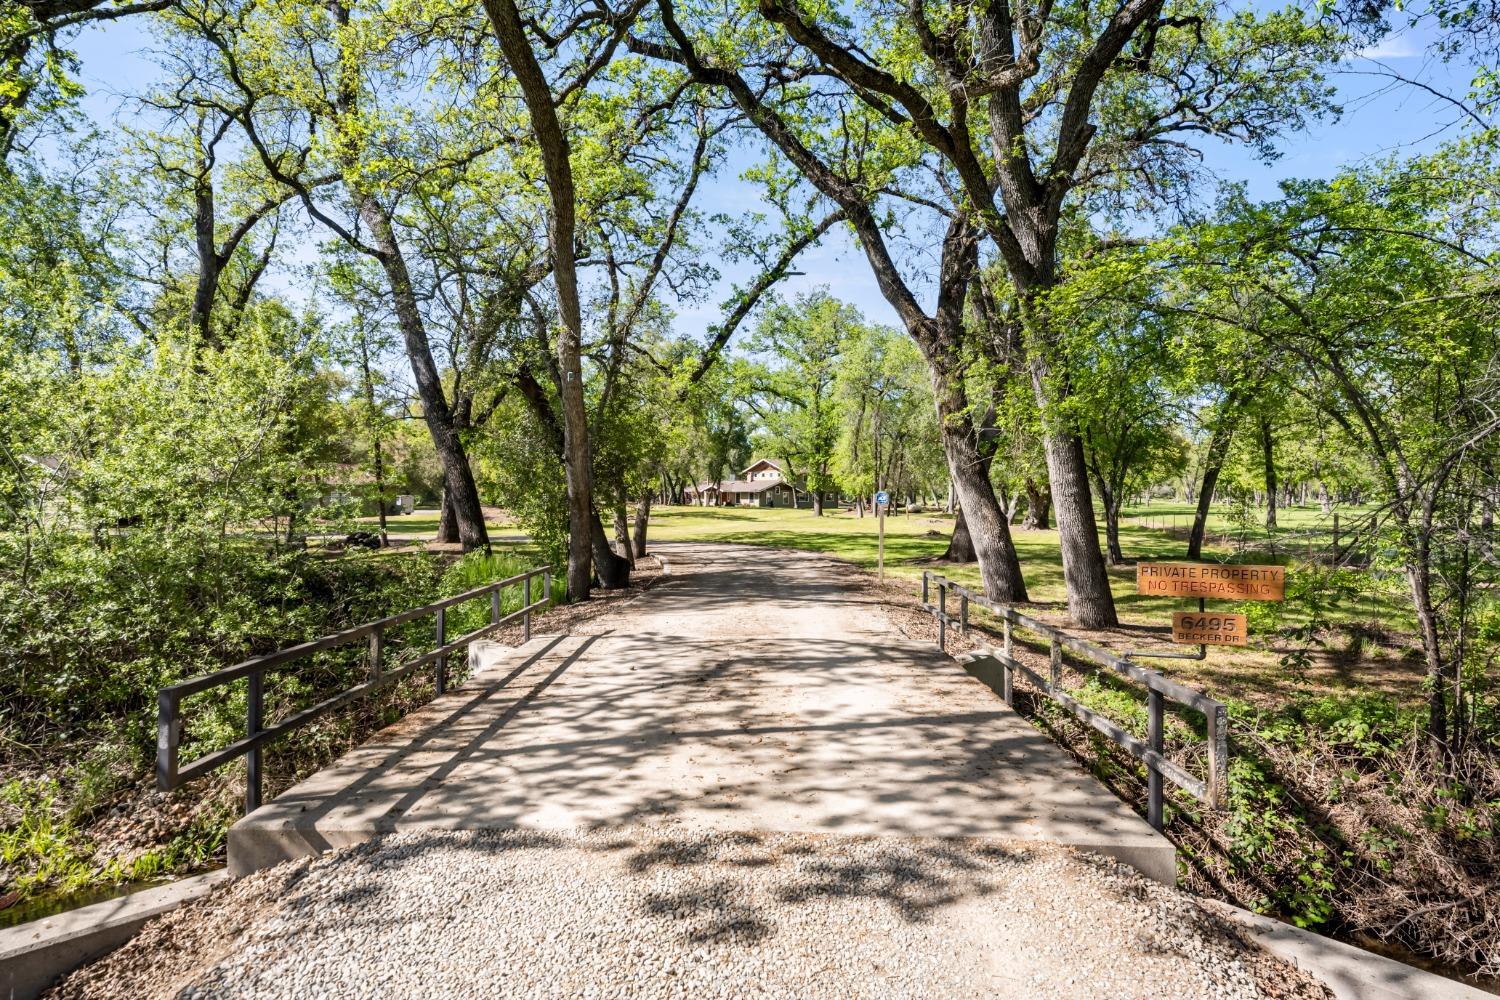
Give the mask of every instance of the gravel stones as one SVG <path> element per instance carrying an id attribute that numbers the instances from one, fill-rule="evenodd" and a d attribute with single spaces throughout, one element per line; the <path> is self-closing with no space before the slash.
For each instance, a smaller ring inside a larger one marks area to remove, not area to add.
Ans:
<path id="1" fill-rule="evenodd" d="M 302 998 L 383 996 L 587 998 L 959 998 L 982 997 L 1326 998 L 1326 989 L 1250 944 L 1179 891 L 1160 886 L 1113 862 L 1057 848 L 974 841 L 708 832 L 660 827 L 557 834 L 520 831 L 403 834 L 262 871 L 156 921 L 123 949 L 59 984 L 55 997 Z"/>

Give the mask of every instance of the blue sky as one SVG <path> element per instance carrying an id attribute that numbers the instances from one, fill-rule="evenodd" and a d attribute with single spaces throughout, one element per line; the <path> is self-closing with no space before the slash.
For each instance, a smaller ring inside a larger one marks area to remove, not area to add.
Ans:
<path id="1" fill-rule="evenodd" d="M 1429 149 L 1455 133 L 1450 127 L 1459 117 L 1450 105 L 1414 87 L 1392 86 L 1389 80 L 1371 75 L 1381 64 L 1443 92 L 1462 95 L 1468 91 L 1473 67 L 1444 64 L 1428 52 L 1428 39 L 1421 31 L 1392 35 L 1332 76 L 1345 112 L 1339 120 L 1317 124 L 1304 133 L 1290 136 L 1282 143 L 1283 156 L 1271 164 L 1260 163 L 1242 148 L 1213 143 L 1204 149 L 1206 165 L 1222 180 L 1245 183 L 1254 198 L 1273 198 L 1282 179 L 1327 177 L 1348 164 Z M 143 90 L 158 73 L 149 51 L 154 41 L 128 18 L 93 28 L 79 35 L 73 45 L 82 60 L 82 78 L 89 90 L 84 109 L 104 127 L 121 113 L 122 96 Z M 870 321 L 896 324 L 895 315 L 880 295 L 865 259 L 842 229 L 802 256 L 799 275 L 782 284 L 783 295 L 825 285 L 835 295 L 856 305 Z M 700 204 L 705 213 L 751 211 L 758 201 L 756 186 L 739 179 L 731 169 L 705 187 Z M 731 282 L 750 279 L 749 269 L 725 265 L 722 288 L 702 304 L 679 307 L 677 330 L 696 336 L 719 317 L 718 305 L 729 294 Z"/>

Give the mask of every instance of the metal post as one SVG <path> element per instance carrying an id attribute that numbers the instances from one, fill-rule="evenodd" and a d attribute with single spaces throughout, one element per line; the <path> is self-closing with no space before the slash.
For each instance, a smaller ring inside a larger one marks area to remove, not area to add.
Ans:
<path id="1" fill-rule="evenodd" d="M 939 640 L 940 650 L 945 651 L 947 626 L 946 603 L 946 596 L 947 588 L 946 581 L 940 580 L 938 584 L 938 602 Z"/>
<path id="2" fill-rule="evenodd" d="M 1062 647 L 1056 635 L 1052 634 L 1050 638 L 1050 683 L 1049 690 L 1055 691 L 1059 689 L 1061 685 Z"/>
<path id="3" fill-rule="evenodd" d="M 177 787 L 177 775 L 178 753 L 181 732 L 180 705 L 176 693 L 166 690 L 158 690 L 158 746 L 156 776 L 158 790 L 167 791 Z"/>
<path id="4" fill-rule="evenodd" d="M 501 598 L 500 589 L 497 588 L 491 591 L 491 624 L 494 625 L 498 624 L 501 616 Z"/>
<path id="5" fill-rule="evenodd" d="M 1228 769 L 1227 724 L 1227 707 L 1219 705 L 1206 715 L 1208 744 L 1208 798 L 1211 807 L 1221 809 L 1227 807 Z"/>
<path id="6" fill-rule="evenodd" d="M 1003 679 L 1002 696 L 1005 703 L 1009 706 L 1013 707 L 1013 670 L 1007 653 L 1007 659 L 1002 661 L 1003 675 Z"/>
<path id="7" fill-rule="evenodd" d="M 262 796 L 262 749 L 258 746 L 251 749 L 246 756 L 246 773 L 245 810 L 248 815 L 260 807 Z M 251 738 L 262 729 L 263 716 L 262 672 L 257 669 L 248 675 L 246 735 Z"/>
<path id="8" fill-rule="evenodd" d="M 883 581 L 884 575 L 883 565 L 884 561 L 885 514 L 886 505 L 877 503 L 878 531 L 878 578 Z"/>
<path id="9" fill-rule="evenodd" d="M 552 587 L 552 575 L 549 567 L 543 572 L 543 599 L 550 609 L 552 599 L 551 589 Z"/>
<path id="10" fill-rule="evenodd" d="M 438 656 L 435 677 L 435 694 L 440 695 L 444 694 L 446 690 L 447 674 L 447 653 L 442 653 Z M 446 645 L 446 608 L 438 608 L 436 612 L 435 627 L 435 633 L 436 645 L 440 648 Z"/>
<path id="11" fill-rule="evenodd" d="M 529 642 L 531 638 L 531 579 L 529 575 L 523 579 L 523 642 Z"/>
<path id="12" fill-rule="evenodd" d="M 1148 780 L 1148 794 L 1147 819 L 1152 828 L 1160 831 L 1163 826 L 1163 783 L 1162 776 L 1154 760 L 1147 760 Z M 1151 751 L 1158 756 L 1163 752 L 1163 728 L 1164 698 L 1160 691 L 1148 688 L 1148 744 Z"/>
<path id="13" fill-rule="evenodd" d="M 969 600 L 967 592 L 961 592 L 960 597 L 960 634 L 967 637 L 968 621 L 968 614 Z"/>
<path id="14" fill-rule="evenodd" d="M 377 627 L 370 633 L 369 646 L 369 668 L 371 682 L 380 680 L 383 669 L 383 628 Z"/>

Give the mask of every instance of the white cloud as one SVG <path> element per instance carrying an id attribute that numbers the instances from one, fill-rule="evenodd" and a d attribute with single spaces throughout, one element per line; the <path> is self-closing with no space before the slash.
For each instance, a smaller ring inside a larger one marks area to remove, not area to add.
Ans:
<path id="1" fill-rule="evenodd" d="M 1393 35 L 1383 38 L 1375 44 L 1362 49 L 1356 54 L 1360 57 L 1377 60 L 1413 58 L 1423 56 L 1423 51 L 1408 38 L 1402 35 Z"/>

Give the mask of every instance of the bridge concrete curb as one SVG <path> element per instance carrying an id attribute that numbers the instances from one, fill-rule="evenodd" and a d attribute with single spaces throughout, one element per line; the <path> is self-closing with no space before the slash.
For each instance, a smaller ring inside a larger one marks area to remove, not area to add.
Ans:
<path id="1" fill-rule="evenodd" d="M 1199 899 L 1204 908 L 1237 926 L 1252 940 L 1317 977 L 1331 989 L 1338 1000 L 1492 1000 L 1492 995 L 1454 980 L 1443 977 L 1377 954 L 1216 900 Z"/>
<path id="2" fill-rule="evenodd" d="M 34 1000 L 63 976 L 115 949 L 131 938 L 147 921 L 205 895 L 230 878 L 228 871 L 218 871 L 112 899 L 13 927 L 0 930 L 0 996 L 9 1000 Z"/>

